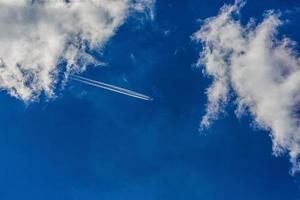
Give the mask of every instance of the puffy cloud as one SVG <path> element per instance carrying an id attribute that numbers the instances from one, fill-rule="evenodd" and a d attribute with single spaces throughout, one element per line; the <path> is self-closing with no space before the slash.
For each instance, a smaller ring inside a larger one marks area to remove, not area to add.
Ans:
<path id="1" fill-rule="evenodd" d="M 203 49 L 201 52 L 198 64 L 204 66 L 205 73 L 212 78 L 212 85 L 207 89 L 208 102 L 205 115 L 202 120 L 201 127 L 206 128 L 210 126 L 212 121 L 218 118 L 219 113 L 224 111 L 224 107 L 232 100 L 231 96 L 235 96 L 235 102 L 237 106 L 236 113 L 239 116 L 248 112 L 252 117 L 257 126 L 269 131 L 273 142 L 273 151 L 276 156 L 288 152 L 293 166 L 290 172 L 294 173 L 300 170 L 300 164 L 298 160 L 300 151 L 300 120 L 299 116 L 300 94 L 300 58 L 295 49 L 295 42 L 286 37 L 278 38 L 278 27 L 284 23 L 280 19 L 280 14 L 272 11 L 266 12 L 263 19 L 260 23 L 256 23 L 252 19 L 247 25 L 243 25 L 239 19 L 239 12 L 245 1 L 236 1 L 234 5 L 225 5 L 217 16 L 206 19 L 200 30 L 193 35 L 194 39 L 201 42 Z"/>
<path id="2" fill-rule="evenodd" d="M 70 72 L 85 70 L 87 64 L 96 62 L 87 52 L 87 49 L 96 49 L 101 48 L 110 37 L 113 36 L 117 28 L 121 25 L 133 9 L 139 8 L 138 12 L 142 11 L 147 8 L 150 13 L 152 0 L 68 0 L 0 0 L 0 88 L 7 91 L 11 95 L 25 101 L 35 100 L 43 92 L 49 97 L 54 96 L 54 89 L 58 80 L 58 75 L 63 71 L 58 67 L 61 62 L 68 63 L 65 71 L 66 78 Z"/>

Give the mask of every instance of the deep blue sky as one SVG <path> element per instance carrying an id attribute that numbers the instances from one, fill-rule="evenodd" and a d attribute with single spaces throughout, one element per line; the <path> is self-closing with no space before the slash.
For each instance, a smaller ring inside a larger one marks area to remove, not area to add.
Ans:
<path id="1" fill-rule="evenodd" d="M 289 175 L 290 164 L 287 157 L 276 158 L 272 156 L 271 141 L 267 132 L 255 130 L 249 125 L 252 119 L 245 117 L 241 120 L 235 118 L 231 107 L 227 108 L 228 114 L 220 119 L 202 136 L 198 130 L 200 118 L 204 113 L 206 100 L 205 89 L 211 81 L 202 75 L 201 70 L 192 67 L 198 57 L 199 46 L 191 41 L 190 37 L 200 26 L 199 20 L 216 15 L 219 9 L 226 1 L 196 0 L 157 0 L 155 20 L 139 24 L 135 18 L 131 18 L 108 43 L 102 54 L 96 53 L 98 58 L 107 63 L 108 67 L 100 68 L 91 67 L 82 75 L 145 93 L 155 98 L 154 102 L 145 102 L 70 81 L 65 89 L 59 92 L 57 99 L 49 101 L 42 100 L 36 103 L 25 105 L 2 92 L 0 96 L 1 107 L 0 114 L 0 200 L 95 200 L 121 200 L 125 199 L 166 200 L 200 199 L 207 200 L 291 200 L 300 199 L 299 176 L 293 177 Z M 242 12 L 242 19 L 246 22 L 249 17 L 260 19 L 265 9 L 279 9 L 283 11 L 300 6 L 299 0 L 266 0 L 262 1 L 249 0 Z M 282 16 L 290 20 L 288 24 L 279 30 L 300 43 L 300 31 L 299 26 L 300 12 Z"/>

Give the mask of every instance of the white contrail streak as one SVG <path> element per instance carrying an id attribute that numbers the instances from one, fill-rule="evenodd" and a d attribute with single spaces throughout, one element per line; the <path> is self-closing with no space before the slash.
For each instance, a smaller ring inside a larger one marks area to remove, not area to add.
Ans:
<path id="1" fill-rule="evenodd" d="M 79 79 L 90 82 L 101 85 L 107 87 L 111 88 L 125 92 L 137 95 L 138 96 L 142 96 L 146 98 L 150 98 L 147 96 L 142 94 L 126 89 L 112 85 L 102 82 L 91 79 L 76 75 L 71 75 L 71 76 L 76 78 Z"/>
<path id="2" fill-rule="evenodd" d="M 86 78 L 76 75 L 70 75 L 70 79 L 83 83 L 93 86 L 97 87 L 111 91 L 129 96 L 140 99 L 144 100 L 151 101 L 154 99 L 150 97 L 136 92 L 119 87 L 105 83 Z"/>

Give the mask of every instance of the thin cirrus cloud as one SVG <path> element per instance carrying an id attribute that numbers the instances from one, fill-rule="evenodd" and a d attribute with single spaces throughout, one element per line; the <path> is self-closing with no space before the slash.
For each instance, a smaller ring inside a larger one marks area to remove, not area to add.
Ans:
<path id="1" fill-rule="evenodd" d="M 144 12 L 153 15 L 152 8 L 155 0 L 72 0 L 68 1 L 62 0 L 0 0 L 0 89 L 7 91 L 10 95 L 15 97 L 24 101 L 31 101 L 37 99 L 42 92 L 49 97 L 53 97 L 56 84 L 58 80 L 58 74 L 61 72 L 58 66 L 60 62 L 64 61 L 67 65 L 65 70 L 66 78 L 70 72 L 79 72 L 84 71 L 88 63 L 96 63 L 95 59 L 86 52 L 86 49 L 90 49 L 101 48 L 115 33 L 118 27 L 123 24 L 126 19 L 131 12 Z"/>
<path id="2" fill-rule="evenodd" d="M 298 159 L 300 152 L 300 120 L 299 116 L 300 94 L 300 58 L 294 47 L 296 43 L 287 37 L 279 38 L 277 33 L 278 27 L 284 23 L 280 18 L 280 13 L 271 11 L 266 12 L 263 19 L 260 23 L 256 23 L 252 19 L 247 25 L 243 25 L 239 19 L 239 13 L 245 2 L 241 0 L 237 0 L 234 5 L 224 5 L 217 16 L 206 19 L 200 30 L 193 35 L 193 38 L 201 43 L 203 48 L 200 54 L 198 64 L 204 66 L 204 70 L 207 75 L 212 78 L 212 83 L 207 90 L 208 103 L 206 109 L 206 114 L 202 119 L 201 124 L 201 128 L 207 128 L 211 125 L 212 121 L 217 119 L 220 113 L 224 112 L 225 105 L 232 101 L 230 97 L 233 92 L 235 97 L 236 113 L 238 117 L 248 112 L 253 118 L 253 120 L 257 126 L 270 132 L 273 144 L 273 153 L 277 156 L 288 152 L 292 165 L 291 174 L 300 171 L 300 163 Z"/>

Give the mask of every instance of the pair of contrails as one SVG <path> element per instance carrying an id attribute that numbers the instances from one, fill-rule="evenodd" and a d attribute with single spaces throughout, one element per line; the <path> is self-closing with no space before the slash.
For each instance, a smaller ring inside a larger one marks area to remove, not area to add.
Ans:
<path id="1" fill-rule="evenodd" d="M 119 87 L 105 83 L 87 78 L 81 76 L 75 75 L 70 75 L 70 79 L 86 84 L 100 88 L 108 90 L 114 92 L 132 97 L 137 98 L 142 100 L 151 101 L 154 99 L 150 97 L 130 90 Z"/>

